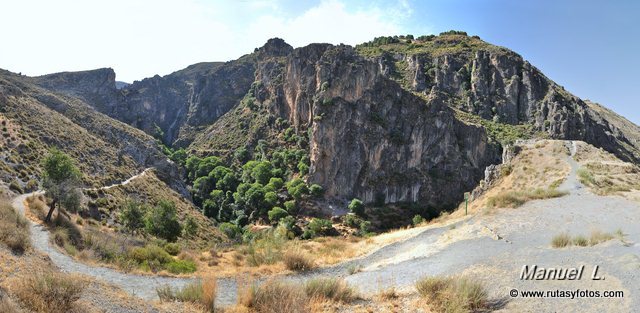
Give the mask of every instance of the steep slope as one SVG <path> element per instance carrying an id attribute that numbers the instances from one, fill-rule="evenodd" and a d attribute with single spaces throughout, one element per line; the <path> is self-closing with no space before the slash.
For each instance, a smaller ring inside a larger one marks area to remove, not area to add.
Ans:
<path id="1" fill-rule="evenodd" d="M 253 138 L 252 142 L 273 138 L 290 125 L 297 135 L 303 137 L 309 136 L 310 164 L 308 180 L 324 187 L 325 195 L 330 198 L 348 199 L 356 197 L 368 202 L 383 203 L 407 203 L 420 202 L 422 206 L 454 207 L 464 191 L 472 189 L 482 176 L 484 167 L 500 161 L 500 147 L 495 143 L 491 143 L 481 127 L 465 124 L 457 120 L 453 111 L 438 97 L 423 99 L 401 88 L 397 83 L 383 75 L 376 64 L 357 55 L 352 47 L 314 44 L 303 48 L 296 49 L 289 55 L 261 59 L 258 64 L 255 83 L 239 107 L 223 116 L 221 120 L 199 135 L 191 146 L 192 151 L 206 145 L 208 150 L 231 150 L 243 147 L 248 142 L 238 141 L 234 147 L 232 138 L 221 142 L 222 147 L 210 144 L 218 134 L 232 133 L 239 124 L 245 122 L 246 138 Z M 280 40 L 271 40 L 268 45 L 287 45 Z M 260 118 L 261 123 L 249 124 Z"/>
<path id="2" fill-rule="evenodd" d="M 631 133 L 619 131 L 619 120 L 609 118 L 543 75 L 540 71 L 513 51 L 488 44 L 476 36 L 471 37 L 462 32 L 450 31 L 437 36 L 423 36 L 415 39 L 403 37 L 381 37 L 357 47 L 359 53 L 378 63 L 384 73 L 401 83 L 405 88 L 418 94 L 427 95 L 438 93 L 445 95 L 447 104 L 453 107 L 495 122 L 515 125 L 530 124 L 535 132 L 542 132 L 551 138 L 581 140 L 603 148 L 626 161 L 640 161 L 640 145 Z"/>
<path id="3" fill-rule="evenodd" d="M 59 147 L 69 154 L 76 160 L 82 172 L 85 186 L 101 186 L 124 180 L 149 167 L 155 167 L 160 178 L 182 194 L 188 195 L 184 185 L 179 179 L 179 169 L 163 155 L 157 147 L 155 140 L 141 131 L 99 113 L 80 99 L 68 95 L 52 92 L 33 84 L 34 79 L 3 71 L 0 75 L 0 119 L 5 126 L 7 135 L 3 136 L 1 180 L 8 182 L 14 180 L 17 185 L 30 190 L 36 189 L 40 171 L 39 166 L 42 157 L 50 147 Z"/>

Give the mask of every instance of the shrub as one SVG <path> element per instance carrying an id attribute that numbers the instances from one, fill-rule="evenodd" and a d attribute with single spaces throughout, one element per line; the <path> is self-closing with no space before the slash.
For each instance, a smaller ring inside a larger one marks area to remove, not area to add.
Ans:
<path id="1" fill-rule="evenodd" d="M 552 247 L 557 248 L 561 248 L 569 246 L 571 243 L 571 237 L 566 233 L 562 233 L 557 235 L 552 238 Z"/>
<path id="2" fill-rule="evenodd" d="M 262 313 L 269 313 L 273 312 L 286 313 L 299 313 L 308 312 L 308 299 L 303 290 L 294 284 L 281 281 L 270 280 L 257 287 L 248 288 L 245 293 L 239 298 L 242 299 L 242 304 L 247 307 L 252 308 L 257 312 Z"/>
<path id="3" fill-rule="evenodd" d="M 466 278 L 452 278 L 428 277 L 419 280 L 416 284 L 416 289 L 421 296 L 428 299 L 433 308 L 437 312 L 471 312 L 482 311 L 488 309 L 488 294 L 484 287 L 479 283 Z"/>
<path id="4" fill-rule="evenodd" d="M 581 168 L 577 170 L 577 174 L 579 178 L 580 182 L 588 186 L 594 186 L 596 182 L 594 177 L 590 171 L 586 169 L 582 168 Z"/>
<path id="5" fill-rule="evenodd" d="M 164 201 L 160 201 L 159 205 L 148 212 L 145 221 L 145 228 L 149 233 L 169 241 L 175 241 L 181 232 L 181 226 L 178 221 L 174 202 Z"/>
<path id="6" fill-rule="evenodd" d="M 181 251 L 181 246 L 176 243 L 168 243 L 163 246 L 164 250 L 171 255 L 174 256 L 178 255 Z"/>
<path id="7" fill-rule="evenodd" d="M 4 296 L 0 294 L 0 312 L 7 313 L 18 313 L 22 312 L 22 311 L 18 309 L 18 305 L 17 307 L 10 298 L 6 296 Z"/>
<path id="8" fill-rule="evenodd" d="M 52 272 L 46 272 L 42 273 L 34 273 L 21 279 L 14 290 L 16 295 L 26 307 L 36 312 L 59 313 L 65 313 L 72 310 L 76 301 L 80 298 L 81 293 L 84 288 L 84 283 L 78 278 L 67 274 Z"/>
<path id="9" fill-rule="evenodd" d="M 312 184 L 309 188 L 309 191 L 312 196 L 318 198 L 322 196 L 324 192 L 324 190 L 321 185 L 316 184 Z"/>
<path id="10" fill-rule="evenodd" d="M 237 239 L 239 235 L 243 234 L 242 233 L 242 229 L 236 225 L 228 222 L 224 222 L 226 223 L 221 223 L 218 228 L 223 233 L 230 239 Z"/>
<path id="11" fill-rule="evenodd" d="M 348 209 L 353 213 L 359 216 L 363 216 L 364 214 L 364 205 L 362 201 L 354 197 L 348 206 Z"/>
<path id="12" fill-rule="evenodd" d="M 305 195 L 309 193 L 309 190 L 307 185 L 302 179 L 298 178 L 297 178 L 290 181 L 286 184 L 287 192 L 295 199 L 299 199 L 303 197 Z"/>
<path id="13" fill-rule="evenodd" d="M 0 241 L 6 245 L 15 253 L 22 253 L 30 247 L 30 233 L 28 221 L 20 214 L 14 210 L 10 203 L 4 200 L 0 200 Z"/>
<path id="14" fill-rule="evenodd" d="M 164 266 L 166 270 L 173 274 L 192 273 L 196 271 L 197 268 L 196 263 L 190 260 L 175 260 L 168 263 Z"/>
<path id="15" fill-rule="evenodd" d="M 130 231 L 134 231 L 142 228 L 145 226 L 144 221 L 144 211 L 140 204 L 133 201 L 127 201 L 124 208 L 119 216 L 121 222 L 126 229 Z"/>
<path id="16" fill-rule="evenodd" d="M 167 285 L 159 287 L 156 290 L 157 294 L 161 301 L 171 301 L 190 302 L 200 306 L 203 309 L 209 312 L 215 312 L 215 300 L 217 292 L 217 280 L 213 277 L 209 277 L 204 279 L 200 279 L 186 285 L 180 289 L 174 289 Z"/>
<path id="17" fill-rule="evenodd" d="M 583 247 L 588 245 L 589 241 L 583 236 L 575 236 L 572 241 L 572 244 L 576 246 L 580 246 Z"/>
<path id="18" fill-rule="evenodd" d="M 309 224 L 308 229 L 312 232 L 313 236 L 318 236 L 329 235 L 333 228 L 331 221 L 327 220 L 328 219 L 313 218 Z"/>
<path id="19" fill-rule="evenodd" d="M 190 237 L 194 236 L 197 234 L 199 226 L 196 222 L 195 218 L 192 216 L 188 216 L 185 222 L 183 231 L 185 236 Z"/>
<path id="20" fill-rule="evenodd" d="M 163 249 L 155 245 L 150 245 L 145 247 L 138 247 L 134 248 L 128 252 L 128 258 L 129 258 L 135 261 L 139 264 L 150 263 L 155 263 L 160 265 L 168 263 L 172 261 L 173 259 L 170 254 Z"/>
<path id="21" fill-rule="evenodd" d="M 347 284 L 344 280 L 336 278 L 314 278 L 316 279 L 311 279 L 306 282 L 304 288 L 306 294 L 311 298 L 329 300 L 339 302 L 349 302 L 356 298 L 356 293 L 354 289 L 347 285 Z"/>
<path id="22" fill-rule="evenodd" d="M 415 215 L 412 220 L 413 225 L 416 226 L 424 222 L 424 218 L 420 215 Z"/>
<path id="23" fill-rule="evenodd" d="M 284 253 L 283 257 L 283 261 L 287 269 L 293 271 L 299 272 L 300 271 L 307 271 L 312 269 L 316 267 L 316 266 L 312 258 L 306 253 L 300 250 L 289 250 Z"/>
<path id="24" fill-rule="evenodd" d="M 273 222 L 277 222 L 281 219 L 289 215 L 289 213 L 285 210 L 279 207 L 275 207 L 267 213 L 270 221 Z"/>
<path id="25" fill-rule="evenodd" d="M 290 200 L 285 202 L 284 203 L 285 210 L 291 214 L 295 214 L 296 212 L 296 201 L 294 200 Z"/>

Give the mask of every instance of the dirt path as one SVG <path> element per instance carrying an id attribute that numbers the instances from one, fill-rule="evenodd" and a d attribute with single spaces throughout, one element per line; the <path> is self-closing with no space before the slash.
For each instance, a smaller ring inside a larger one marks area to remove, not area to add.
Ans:
<path id="1" fill-rule="evenodd" d="M 365 295 L 370 295 L 389 287 L 410 290 L 417 279 L 427 275 L 444 275 L 469 274 L 485 282 L 493 298 L 501 300 L 499 310 L 507 312 L 559 312 L 570 311 L 593 312 L 623 312 L 640 311 L 640 302 L 636 299 L 640 293 L 640 244 L 640 206 L 620 197 L 606 197 L 593 195 L 578 182 L 576 172 L 579 167 L 570 155 L 566 161 L 571 165 L 571 172 L 560 188 L 567 190 L 569 195 L 559 198 L 529 202 L 517 209 L 504 209 L 493 215 L 477 215 L 445 226 L 425 228 L 412 237 L 380 248 L 364 256 L 327 268 L 320 269 L 310 273 L 286 276 L 290 280 L 300 281 L 319 276 L 343 277 Z M 81 264 L 61 253 L 49 244 L 49 233 L 40 226 L 32 223 L 32 236 L 35 248 L 48 254 L 56 265 L 65 271 L 86 274 L 116 285 L 133 294 L 146 299 L 156 299 L 155 289 L 163 284 L 181 288 L 192 279 L 145 276 L 126 274 L 110 269 Z M 509 291 L 514 288 L 521 290 L 586 290 L 623 290 L 626 297 L 619 299 L 535 299 L 509 298 Z M 585 279 L 578 281 L 530 281 L 518 279 L 523 265 L 536 265 L 545 267 L 571 267 L 586 266 Z M 551 248 L 550 243 L 553 236 L 562 232 L 588 236 L 594 229 L 612 233 L 621 228 L 625 234 L 624 241 L 614 240 L 590 247 Z M 232 279 L 219 279 L 218 302 L 222 305 L 234 304 L 236 295 L 236 281 Z M 594 265 L 598 265 L 606 280 L 594 281 L 588 278 Z M 14 206 L 24 213 L 24 200 L 28 194 L 14 199 Z M 573 155 L 576 143 L 566 142 Z M 350 269 L 358 267 L 361 271 L 349 275 Z"/>
<path id="2" fill-rule="evenodd" d="M 146 169 L 139 173 L 140 174 L 135 175 L 124 181 L 119 183 L 114 184 L 107 186 L 96 188 L 85 188 L 82 190 L 87 191 L 93 191 L 108 190 L 116 187 L 123 186 L 127 185 L 137 178 L 145 176 L 149 171 L 153 169 L 154 168 L 146 168 Z"/>

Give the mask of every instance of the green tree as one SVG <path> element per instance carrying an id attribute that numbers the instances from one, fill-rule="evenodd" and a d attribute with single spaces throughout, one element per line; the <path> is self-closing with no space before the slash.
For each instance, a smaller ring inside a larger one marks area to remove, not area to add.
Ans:
<path id="1" fill-rule="evenodd" d="M 130 200 L 126 202 L 124 209 L 121 212 L 119 217 L 122 224 L 125 228 L 131 232 L 135 231 L 144 227 L 144 217 L 145 211 L 143 207 L 138 203 Z"/>
<path id="2" fill-rule="evenodd" d="M 180 223 L 178 221 L 175 205 L 173 202 L 162 200 L 159 204 L 148 212 L 145 218 L 145 228 L 148 233 L 167 240 L 171 242 L 175 241 L 182 231 Z"/>
<path id="3" fill-rule="evenodd" d="M 191 237 L 197 234 L 198 229 L 198 225 L 194 217 L 192 216 L 188 216 L 185 222 L 184 229 L 184 233 L 187 237 Z"/>
<path id="4" fill-rule="evenodd" d="M 308 194 L 309 190 L 307 184 L 301 179 L 299 177 L 288 182 L 286 186 L 287 190 L 287 191 L 293 198 L 297 200 L 301 198 L 306 194 Z"/>
<path id="5" fill-rule="evenodd" d="M 72 159 L 68 155 L 57 149 L 53 148 L 43 160 L 42 165 L 44 174 L 43 187 L 48 197 L 52 199 L 51 205 L 48 213 L 45 219 L 46 223 L 50 221 L 57 204 L 62 201 L 67 207 L 71 206 L 78 207 L 80 200 L 77 191 L 80 177 L 80 173 L 74 164 Z"/>
<path id="6" fill-rule="evenodd" d="M 324 192 L 323 187 L 317 184 L 313 184 L 309 187 L 309 191 L 312 196 L 318 198 L 322 196 Z"/>
<path id="7" fill-rule="evenodd" d="M 268 213 L 269 220 L 274 223 L 279 221 L 281 219 L 289 215 L 287 211 L 279 207 L 273 207 Z"/>
<path id="8" fill-rule="evenodd" d="M 362 201 L 354 197 L 348 206 L 348 209 L 353 213 L 359 216 L 363 216 L 364 214 L 364 205 Z"/>

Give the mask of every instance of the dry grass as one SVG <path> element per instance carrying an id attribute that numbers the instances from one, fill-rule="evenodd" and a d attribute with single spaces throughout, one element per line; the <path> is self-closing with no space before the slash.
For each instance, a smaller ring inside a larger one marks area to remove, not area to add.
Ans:
<path id="1" fill-rule="evenodd" d="M 5 295 L 0 295 L 0 312 L 5 313 L 18 313 L 22 312 L 16 304 L 9 298 Z"/>
<path id="2" fill-rule="evenodd" d="M 563 233 L 554 236 L 551 243 L 553 248 L 561 248 L 569 246 L 572 242 L 571 238 L 567 233 Z"/>
<path id="3" fill-rule="evenodd" d="M 170 301 L 189 302 L 195 304 L 203 310 L 210 312 L 215 312 L 215 300 L 217 293 L 217 281 L 215 277 L 205 277 L 207 278 L 197 280 L 192 283 L 186 285 L 181 289 L 175 290 L 169 286 L 164 286 L 157 288 L 157 294 L 161 301 Z"/>
<path id="4" fill-rule="evenodd" d="M 0 200 L 0 241 L 8 247 L 15 253 L 22 253 L 30 247 L 30 233 L 28 221 L 12 207 L 8 200 Z"/>
<path id="5" fill-rule="evenodd" d="M 357 292 L 352 287 L 348 286 L 344 280 L 336 278 L 315 278 L 307 281 L 304 286 L 304 289 L 307 296 L 313 299 L 331 300 L 330 301 L 347 303 L 357 298 Z"/>
<path id="6" fill-rule="evenodd" d="M 376 296 L 379 300 L 384 301 L 390 301 L 399 298 L 399 295 L 397 291 L 394 287 L 389 287 L 389 288 L 381 290 L 380 290 Z"/>
<path id="7" fill-rule="evenodd" d="M 578 142 L 577 147 L 576 160 L 582 166 L 577 173 L 581 182 L 590 188 L 593 193 L 600 195 L 619 195 L 632 200 L 640 202 L 640 167 L 636 164 L 621 161 L 612 154 L 605 151 L 582 142 Z"/>
<path id="8" fill-rule="evenodd" d="M 241 290 L 241 294 L 238 297 L 240 305 L 259 313 L 270 313 L 274 312 L 287 313 L 304 313 L 309 311 L 309 300 L 303 289 L 292 283 L 274 280 L 270 280 L 258 286 L 254 286 Z"/>
<path id="9" fill-rule="evenodd" d="M 215 300 L 217 293 L 217 280 L 213 277 L 207 277 L 209 278 L 195 280 L 194 282 L 188 284 L 181 288 L 174 289 L 167 285 L 160 287 L 156 289 L 157 294 L 161 302 L 176 302 L 189 303 L 200 310 L 207 312 L 215 312 Z"/>
<path id="10" fill-rule="evenodd" d="M 75 306 L 76 301 L 80 298 L 81 293 L 84 287 L 84 282 L 78 277 L 66 274 L 55 272 L 35 272 L 25 277 L 18 282 L 12 291 L 24 306 L 35 312 L 50 313 L 65 313 L 71 311 Z"/>
<path id="11" fill-rule="evenodd" d="M 529 201 L 559 197 L 566 195 L 568 193 L 554 189 L 549 189 L 537 188 L 537 189 L 526 191 L 510 191 L 502 192 L 494 196 L 488 198 L 487 205 L 490 207 L 518 207 Z"/>
<path id="12" fill-rule="evenodd" d="M 484 287 L 479 283 L 467 278 L 439 277 L 428 277 L 420 280 L 416 283 L 416 288 L 420 296 L 427 299 L 430 308 L 437 312 L 457 313 L 472 312 L 488 309 L 488 294 Z"/>
<path id="13" fill-rule="evenodd" d="M 588 239 L 581 235 L 577 235 L 572 238 L 568 233 L 562 233 L 555 236 L 552 239 L 551 245 L 555 248 L 562 248 L 567 247 L 572 245 L 581 247 L 592 246 L 617 238 L 624 242 L 624 234 L 621 229 L 617 229 L 615 234 L 607 233 L 597 230 L 592 231 Z"/>
<path id="14" fill-rule="evenodd" d="M 309 254 L 298 249 L 293 249 L 285 252 L 283 256 L 283 261 L 287 269 L 294 271 L 307 271 L 315 268 L 316 264 L 315 263 Z"/>

